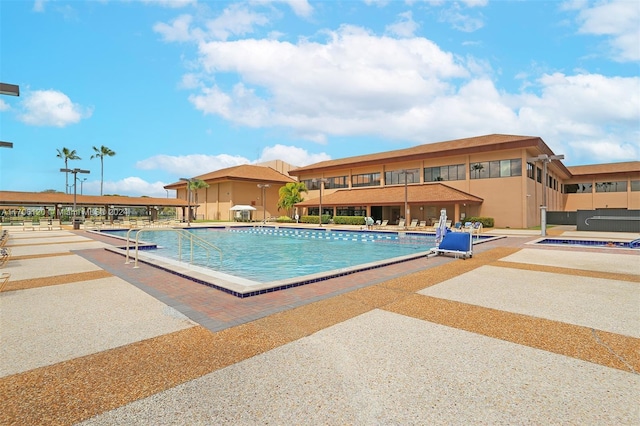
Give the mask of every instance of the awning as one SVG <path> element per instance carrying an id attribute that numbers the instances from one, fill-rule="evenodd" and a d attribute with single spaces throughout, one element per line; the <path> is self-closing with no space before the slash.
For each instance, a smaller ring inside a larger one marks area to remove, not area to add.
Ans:
<path id="1" fill-rule="evenodd" d="M 253 207 L 248 205 L 236 205 L 230 208 L 232 209 L 229 210 L 236 211 L 254 211 L 257 209 Z"/>

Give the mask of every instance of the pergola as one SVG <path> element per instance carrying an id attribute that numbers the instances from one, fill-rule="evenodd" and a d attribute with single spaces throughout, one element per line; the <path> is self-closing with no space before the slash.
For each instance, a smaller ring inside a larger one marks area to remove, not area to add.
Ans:
<path id="1" fill-rule="evenodd" d="M 103 216 L 107 218 L 115 218 L 119 216 L 128 216 L 126 213 L 129 208 L 146 208 L 148 214 L 153 219 L 159 209 L 165 207 L 182 208 L 184 213 L 188 201 L 172 198 L 132 197 L 107 195 L 103 196 L 83 195 L 76 195 L 74 201 L 74 194 L 39 192 L 0 191 L 0 209 L 12 216 L 34 216 L 39 212 L 41 216 L 60 218 L 64 209 L 73 209 L 74 203 L 82 212 L 81 216 L 87 217 L 92 216 Z"/>

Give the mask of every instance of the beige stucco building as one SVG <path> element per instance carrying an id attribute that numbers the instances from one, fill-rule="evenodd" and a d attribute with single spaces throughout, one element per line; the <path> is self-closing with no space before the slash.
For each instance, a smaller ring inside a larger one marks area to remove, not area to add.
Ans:
<path id="1" fill-rule="evenodd" d="M 242 165 L 219 170 L 190 178 L 205 181 L 210 186 L 189 192 L 191 196 L 190 202 L 194 210 L 192 216 L 198 219 L 230 221 L 235 220 L 245 220 L 254 221 L 266 219 L 277 216 L 284 213 L 278 212 L 279 188 L 290 182 L 296 181 L 285 173 L 292 167 L 283 161 L 276 161 L 260 165 Z M 181 181 L 165 186 L 165 188 L 176 190 L 177 198 L 188 201 L 187 181 Z M 256 210 L 231 210 L 235 206 L 247 206 Z"/>
<path id="2" fill-rule="evenodd" d="M 497 227 L 526 228 L 541 225 L 540 207 L 546 204 L 548 212 L 601 208 L 640 209 L 640 161 L 584 166 L 566 167 L 540 137 L 495 134 L 421 145 L 409 148 L 326 161 L 298 168 L 278 161 L 261 165 L 242 165 L 194 177 L 207 182 L 211 186 L 197 191 L 198 218 L 218 220 L 233 220 L 236 214 L 230 209 L 236 205 L 249 205 L 256 209 L 250 213 L 249 220 L 260 220 L 285 214 L 277 209 L 279 188 L 289 182 L 303 181 L 309 190 L 303 202 L 296 205 L 299 215 L 318 215 L 321 203 L 323 213 L 332 216 L 371 216 L 377 220 L 388 220 L 392 225 L 405 216 L 408 224 L 412 218 L 430 223 L 439 217 L 441 209 L 446 209 L 448 217 L 460 222 L 471 216 L 492 217 Z M 177 190 L 177 197 L 187 201 L 186 182 L 177 182 L 165 188 Z M 261 194 L 265 190 L 266 208 Z M 269 188 L 258 188 L 267 183 Z"/>
<path id="3" fill-rule="evenodd" d="M 561 160 L 551 160 L 555 155 L 542 139 L 537 137 L 494 134 L 490 135 L 422 145 L 404 149 L 327 161 L 291 170 L 290 174 L 306 184 L 310 191 L 306 200 L 298 204 L 303 213 L 318 215 L 322 185 L 322 214 L 337 215 L 368 215 L 377 220 L 389 220 L 391 224 L 404 217 L 430 223 L 437 219 L 441 209 L 446 209 L 448 217 L 460 222 L 471 216 L 493 217 L 497 227 L 527 228 L 540 225 L 540 207 L 546 203 L 547 211 L 574 211 L 578 209 L 609 208 L 640 209 L 640 161 L 566 168 Z M 578 182 L 582 185 L 579 192 L 575 189 Z M 540 161 L 541 156 L 550 161 Z M 545 167 L 547 176 L 543 177 Z"/>

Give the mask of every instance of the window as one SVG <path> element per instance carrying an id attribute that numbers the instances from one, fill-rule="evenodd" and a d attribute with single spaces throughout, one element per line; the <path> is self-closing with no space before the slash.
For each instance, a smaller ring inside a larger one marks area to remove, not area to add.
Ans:
<path id="1" fill-rule="evenodd" d="M 516 176 L 522 176 L 522 159 L 512 159 L 510 160 L 503 160 L 484 162 L 472 163 L 470 166 L 470 178 L 473 179 L 494 178 Z"/>
<path id="2" fill-rule="evenodd" d="M 326 183 L 324 187 L 328 189 L 343 188 L 344 188 L 348 187 L 347 178 L 347 176 L 339 176 L 341 177 L 336 177 L 328 178 Z"/>
<path id="3" fill-rule="evenodd" d="M 534 164 L 527 162 L 527 177 L 533 180 L 535 179 L 535 168 Z"/>
<path id="4" fill-rule="evenodd" d="M 336 210 L 336 215 L 339 216 L 366 216 L 366 207 L 364 206 L 351 206 L 347 207 L 337 207 Z"/>
<path id="5" fill-rule="evenodd" d="M 352 175 L 352 187 L 378 186 L 380 185 L 380 173 L 370 173 L 366 174 Z"/>
<path id="6" fill-rule="evenodd" d="M 537 174 L 537 178 L 536 179 L 538 183 L 542 183 L 542 169 L 538 167 L 536 167 Z"/>
<path id="7" fill-rule="evenodd" d="M 640 191 L 640 180 L 636 181 L 631 181 L 631 191 Z"/>
<path id="8" fill-rule="evenodd" d="M 425 168 L 424 171 L 424 180 L 425 182 L 453 180 L 463 180 L 466 178 L 465 173 L 466 168 L 464 164 L 459 164 L 457 165 L 453 165 L 437 167 Z"/>
<path id="9" fill-rule="evenodd" d="M 619 181 L 617 182 L 596 182 L 596 192 L 627 192 L 627 181 Z"/>
<path id="10" fill-rule="evenodd" d="M 592 184 L 590 183 L 580 183 L 576 184 L 565 184 L 564 187 L 564 193 L 568 194 L 573 193 L 591 193 L 592 191 Z"/>
<path id="11" fill-rule="evenodd" d="M 396 170 L 392 171 L 385 172 L 385 185 L 405 184 L 405 174 L 403 170 Z M 406 172 L 406 183 L 419 183 L 419 169 L 407 169 Z"/>

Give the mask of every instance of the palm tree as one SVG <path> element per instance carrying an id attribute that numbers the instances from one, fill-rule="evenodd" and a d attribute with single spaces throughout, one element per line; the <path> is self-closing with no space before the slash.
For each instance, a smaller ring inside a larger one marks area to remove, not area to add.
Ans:
<path id="1" fill-rule="evenodd" d="M 68 169 L 68 160 L 80 160 L 81 158 L 77 155 L 76 150 L 70 150 L 64 146 L 62 149 L 63 150 L 57 149 L 57 158 L 61 158 L 64 159 L 65 169 Z M 68 172 L 65 172 L 65 194 L 69 193 L 68 192 Z"/>
<path id="2" fill-rule="evenodd" d="M 291 217 L 291 212 L 295 204 L 300 202 L 304 200 L 302 193 L 308 192 L 306 185 L 302 182 L 291 182 L 279 188 L 279 195 L 278 208 L 287 210 L 289 216 Z"/>
<path id="3" fill-rule="evenodd" d="M 93 146 L 93 151 L 94 149 L 95 154 L 91 156 L 91 159 L 100 158 L 101 164 L 101 178 L 100 195 L 103 196 L 103 170 L 104 172 L 103 161 L 105 156 L 113 156 L 117 154 L 109 148 L 103 145 L 99 149 L 95 146 Z"/>
<path id="4" fill-rule="evenodd" d="M 189 185 L 189 189 L 194 192 L 195 196 L 194 211 L 193 219 L 197 219 L 198 197 L 198 189 L 204 188 L 208 188 L 210 185 L 204 181 L 199 179 L 194 179 L 190 181 Z"/>

